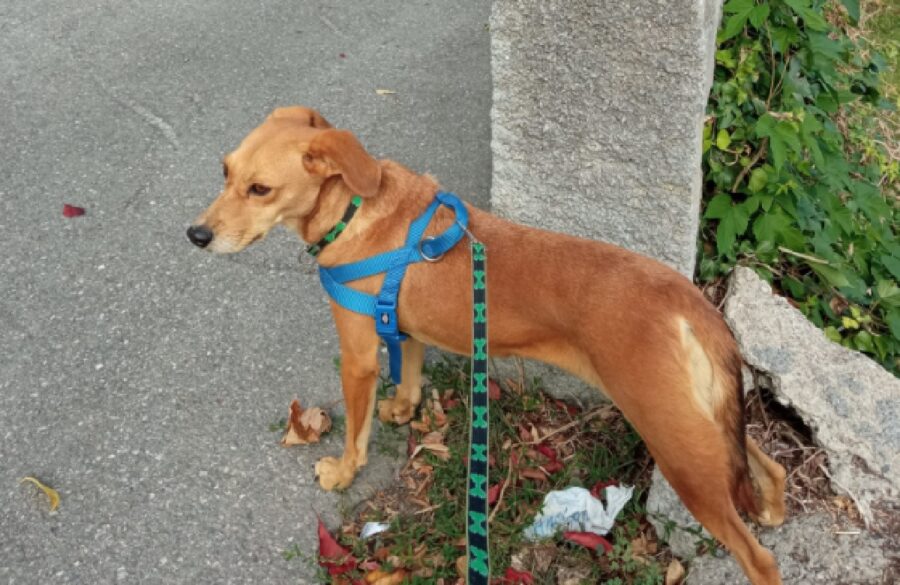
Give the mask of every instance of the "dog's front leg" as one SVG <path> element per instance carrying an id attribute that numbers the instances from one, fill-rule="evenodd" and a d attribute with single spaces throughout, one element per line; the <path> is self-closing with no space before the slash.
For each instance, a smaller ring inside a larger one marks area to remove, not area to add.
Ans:
<path id="1" fill-rule="evenodd" d="M 411 419 L 416 408 L 421 401 L 421 384 L 425 345 L 410 336 L 402 345 L 402 376 L 401 383 L 397 386 L 394 397 L 378 401 L 379 419 L 384 422 L 392 422 L 396 424 L 405 424 Z"/>
<path id="2" fill-rule="evenodd" d="M 344 453 L 340 458 L 326 457 L 319 460 L 314 468 L 322 488 L 326 490 L 345 489 L 351 484 L 358 468 L 367 463 L 367 448 L 371 428 L 376 386 L 379 371 L 378 356 L 379 340 L 373 328 L 371 319 L 335 307 L 333 310 L 340 338 L 341 352 L 341 376 L 346 415 L 346 436 Z"/>

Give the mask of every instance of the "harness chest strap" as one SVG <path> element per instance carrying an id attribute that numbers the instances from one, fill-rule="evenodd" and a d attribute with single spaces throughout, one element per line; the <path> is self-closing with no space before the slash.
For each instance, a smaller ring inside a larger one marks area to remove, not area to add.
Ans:
<path id="1" fill-rule="evenodd" d="M 452 193 L 439 192 L 425 211 L 410 225 L 404 246 L 357 262 L 331 267 L 319 267 L 319 277 L 324 289 L 337 304 L 348 310 L 374 318 L 376 331 L 388 348 L 391 377 L 395 385 L 401 382 L 402 357 L 400 343 L 408 337 L 398 329 L 397 304 L 400 288 L 408 265 L 422 261 L 435 261 L 455 246 L 465 234 L 468 221 L 468 212 L 462 202 Z M 456 221 L 445 231 L 436 237 L 422 238 L 437 209 L 441 204 L 455 211 Z M 385 278 L 379 293 L 375 295 L 360 292 L 346 285 L 346 283 L 385 272 Z"/>

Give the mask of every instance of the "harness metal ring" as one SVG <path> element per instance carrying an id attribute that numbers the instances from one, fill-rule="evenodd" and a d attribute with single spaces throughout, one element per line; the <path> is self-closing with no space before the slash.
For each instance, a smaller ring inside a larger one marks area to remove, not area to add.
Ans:
<path id="1" fill-rule="evenodd" d="M 422 239 L 418 244 L 418 251 L 423 260 L 427 262 L 432 262 L 432 263 L 440 261 L 444 255 L 443 253 L 433 257 L 429 256 L 424 252 L 423 247 L 423 243 L 429 241 L 434 241 L 436 238 L 432 236 L 429 236 Z"/>

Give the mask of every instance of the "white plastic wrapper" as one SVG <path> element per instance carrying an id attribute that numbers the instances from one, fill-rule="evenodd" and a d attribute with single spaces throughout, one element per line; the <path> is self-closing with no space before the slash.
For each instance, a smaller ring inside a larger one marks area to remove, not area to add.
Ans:
<path id="1" fill-rule="evenodd" d="M 370 522 L 366 522 L 360 532 L 360 538 L 364 540 L 380 533 L 387 531 L 390 525 L 388 523 Z"/>
<path id="2" fill-rule="evenodd" d="M 586 489 L 579 487 L 572 487 L 547 493 L 541 510 L 532 524 L 523 533 L 526 539 L 533 541 L 554 536 L 559 531 L 582 531 L 605 535 L 612 529 L 616 517 L 632 497 L 634 486 L 607 486 L 604 493 L 607 502 L 606 506 Z"/>

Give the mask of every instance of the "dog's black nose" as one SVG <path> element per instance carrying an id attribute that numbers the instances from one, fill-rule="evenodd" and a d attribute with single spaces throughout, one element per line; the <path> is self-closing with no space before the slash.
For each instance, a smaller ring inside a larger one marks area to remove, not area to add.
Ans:
<path id="1" fill-rule="evenodd" d="M 213 239 L 214 235 L 210 229 L 202 225 L 191 225 L 187 231 L 187 237 L 192 243 L 201 248 L 205 248 Z"/>

